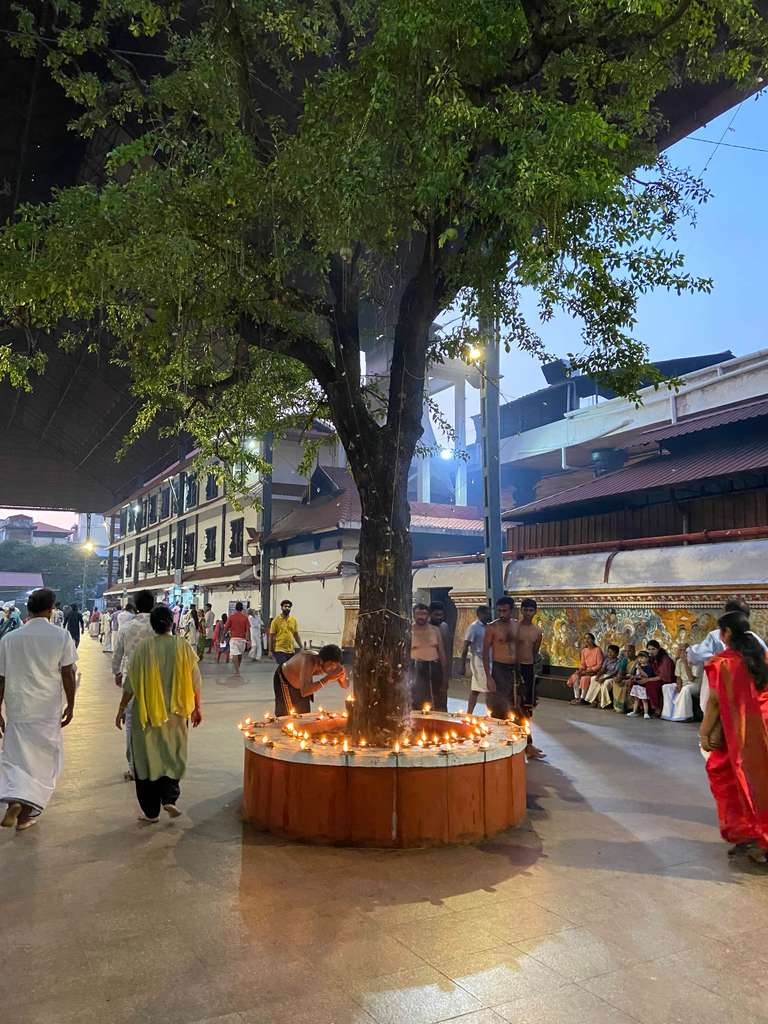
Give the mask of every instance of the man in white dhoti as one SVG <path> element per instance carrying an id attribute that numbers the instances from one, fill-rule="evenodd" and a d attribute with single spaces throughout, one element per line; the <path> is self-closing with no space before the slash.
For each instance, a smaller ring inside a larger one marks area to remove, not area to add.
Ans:
<path id="1" fill-rule="evenodd" d="M 721 653 L 725 650 L 725 645 L 721 639 L 719 627 L 710 632 L 699 644 L 689 646 L 686 651 L 686 657 L 689 664 L 694 667 L 702 666 L 714 656 Z M 734 612 L 740 612 L 749 617 L 750 613 L 749 605 L 745 601 L 738 599 L 733 599 L 725 603 L 725 613 Z M 699 697 L 701 709 L 705 713 L 709 695 L 708 678 L 704 672 Z M 763 640 L 755 634 L 751 632 L 749 633 L 760 643 L 764 650 L 768 650 Z"/>
<path id="2" fill-rule="evenodd" d="M 23 831 L 35 823 L 52 796 L 63 763 L 61 731 L 73 718 L 75 698 L 77 650 L 68 631 L 51 625 L 50 620 L 55 600 L 55 593 L 46 587 L 31 593 L 27 604 L 29 619 L 25 625 L 4 638 L 0 644 L 0 709 L 5 702 L 5 720 L 0 713 L 0 730 L 5 738 L 0 763 L 0 802 L 8 805 L 1 826 Z M 62 688 L 67 700 L 63 711 Z"/>
<path id="3" fill-rule="evenodd" d="M 250 646 L 249 659 L 253 661 L 262 658 L 262 625 L 261 616 L 257 609 L 250 607 L 247 612 L 250 622 L 250 637 L 249 635 Z"/>

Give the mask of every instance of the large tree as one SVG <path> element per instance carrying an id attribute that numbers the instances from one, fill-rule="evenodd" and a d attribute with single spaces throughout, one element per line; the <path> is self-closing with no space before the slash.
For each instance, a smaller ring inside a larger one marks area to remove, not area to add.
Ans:
<path id="1" fill-rule="evenodd" d="M 21 208 L 0 239 L 0 305 L 7 323 L 25 329 L 23 348 L 11 340 L 0 351 L 0 369 L 22 382 L 43 369 L 35 332 L 56 332 L 65 346 L 106 336 L 143 402 L 137 430 L 161 411 L 174 410 L 210 451 L 237 464 L 244 434 L 315 414 L 330 417 L 345 448 L 363 507 L 355 684 L 367 734 L 386 739 L 405 718 L 410 609 L 409 467 L 420 436 L 428 364 L 464 352 L 480 316 L 497 318 L 506 343 L 543 355 L 536 324 L 527 323 L 518 304 L 522 288 L 537 289 L 542 321 L 561 308 L 582 322 L 582 347 L 571 358 L 572 367 L 609 380 L 622 394 L 633 395 L 646 371 L 646 347 L 632 334 L 637 295 L 656 285 L 682 291 L 709 285 L 688 275 L 674 247 L 675 223 L 705 197 L 701 184 L 658 157 L 669 123 L 689 84 L 729 81 L 753 91 L 768 48 L 765 5 L 743 0 L 216 0 L 194 4 L 126 0 L 19 4 L 18 47 L 41 60 L 84 110 L 74 129 L 93 136 L 91 159 L 99 179 L 55 195 L 47 205 Z M 388 373 L 361 377 L 361 350 L 389 345 Z M 459 310 L 457 325 L 434 340 L 429 325 L 447 307 Z"/>

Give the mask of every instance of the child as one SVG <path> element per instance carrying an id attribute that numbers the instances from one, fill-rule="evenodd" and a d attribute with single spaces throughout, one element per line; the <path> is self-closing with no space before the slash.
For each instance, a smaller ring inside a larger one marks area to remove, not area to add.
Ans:
<path id="1" fill-rule="evenodd" d="M 637 660 L 631 680 L 632 684 L 630 691 L 630 697 L 634 698 L 634 706 L 632 711 L 628 713 L 628 717 L 639 717 L 639 705 L 642 704 L 645 719 L 650 719 L 649 708 L 649 700 L 647 690 L 644 684 L 644 680 L 653 676 L 654 671 L 650 664 L 650 657 L 647 651 L 640 651 L 637 656 Z"/>
<path id="2" fill-rule="evenodd" d="M 228 618 L 227 613 L 222 613 L 221 619 L 216 622 L 213 633 L 213 645 L 216 651 L 216 662 L 220 662 L 222 654 L 225 655 L 225 662 L 229 664 L 229 641 L 227 627 L 227 622 Z"/>

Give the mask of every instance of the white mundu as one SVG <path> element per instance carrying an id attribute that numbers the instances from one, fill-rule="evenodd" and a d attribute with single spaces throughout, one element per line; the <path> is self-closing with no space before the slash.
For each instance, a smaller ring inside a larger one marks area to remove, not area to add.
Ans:
<path id="1" fill-rule="evenodd" d="M 53 625 L 45 618 L 32 618 L 26 625 L 6 636 L 0 644 L 0 676 L 5 677 L 5 706 L 6 728 L 0 766 L 0 802 L 22 802 L 42 811 L 50 800 L 62 767 L 61 725 L 63 698 L 61 669 L 76 664 L 77 652 L 69 632 Z"/>

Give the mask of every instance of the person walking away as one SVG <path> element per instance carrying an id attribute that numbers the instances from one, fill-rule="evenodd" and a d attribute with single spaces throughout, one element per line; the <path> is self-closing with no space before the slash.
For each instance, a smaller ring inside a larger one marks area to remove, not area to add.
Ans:
<path id="1" fill-rule="evenodd" d="M 78 605 L 73 603 L 64 620 L 64 627 L 69 633 L 77 649 L 84 626 L 83 617 L 79 610 Z"/>
<path id="2" fill-rule="evenodd" d="M 116 727 L 121 729 L 126 717 L 126 710 L 131 702 L 131 753 L 137 798 L 142 812 L 140 820 L 146 823 L 157 823 L 162 807 L 172 819 L 181 815 L 177 805 L 180 794 L 180 782 L 186 771 L 188 752 L 188 723 L 195 728 L 202 723 L 200 694 L 201 678 L 196 653 L 183 637 L 173 635 L 173 616 L 167 606 L 157 605 L 150 614 L 150 624 L 155 634 L 137 645 L 128 663 L 123 683 L 123 694 L 115 721 Z"/>
<path id="3" fill-rule="evenodd" d="M 650 703 L 647 685 L 648 679 L 653 677 L 654 671 L 650 662 L 650 654 L 646 651 L 639 651 L 631 681 L 630 697 L 634 700 L 633 710 L 628 713 L 628 717 L 637 717 L 640 713 L 640 705 L 643 710 L 643 716 L 646 720 L 651 718 L 649 711 Z"/>
<path id="4" fill-rule="evenodd" d="M 275 616 L 270 624 L 269 639 L 270 653 L 278 665 L 283 663 L 292 657 L 297 647 L 301 647 L 301 639 L 299 634 L 297 620 L 292 614 L 292 602 L 284 599 L 281 603 L 281 612 L 279 616 Z"/>
<path id="5" fill-rule="evenodd" d="M 51 617 L 51 623 L 58 627 L 63 628 L 64 624 L 64 614 L 60 602 L 56 602 Z"/>
<path id="6" fill-rule="evenodd" d="M 117 616 L 118 618 L 118 609 L 116 608 L 109 613 L 106 629 L 105 642 L 103 649 L 105 653 L 111 654 L 113 653 L 115 637 L 118 629 Z"/>
<path id="7" fill-rule="evenodd" d="M 310 711 L 314 693 L 335 680 L 344 689 L 349 687 L 342 661 L 342 650 L 336 645 L 326 645 L 316 653 L 309 651 L 300 651 L 287 661 L 277 665 L 273 679 L 275 699 L 275 716 L 280 717 L 293 713 L 302 714 Z"/>
<path id="8" fill-rule="evenodd" d="M 707 661 L 716 654 L 721 653 L 726 649 L 721 637 L 721 633 L 719 627 L 708 633 L 704 640 L 695 645 L 689 645 L 686 651 L 686 657 L 690 665 L 694 668 L 703 668 Z M 750 607 L 748 603 L 735 597 L 724 604 L 724 613 L 740 612 L 750 619 Z M 709 691 L 709 685 L 706 673 L 702 677 L 702 683 L 699 696 L 699 700 L 702 713 L 705 713 Z M 750 635 L 756 639 L 765 652 L 768 648 L 762 638 L 750 630 Z"/>
<path id="9" fill-rule="evenodd" d="M 485 632 L 483 650 L 483 663 L 486 674 L 490 705 L 490 712 L 493 717 L 506 719 L 512 707 L 517 704 L 517 681 L 516 677 L 517 651 L 516 645 L 518 624 L 512 617 L 514 609 L 514 599 L 505 596 L 498 599 L 496 603 L 496 619 L 489 624 Z"/>
<path id="10" fill-rule="evenodd" d="M 213 642 L 216 649 L 216 658 L 218 664 L 222 655 L 225 655 L 225 662 L 229 664 L 229 643 L 227 627 L 228 618 L 227 613 L 222 613 L 220 620 L 218 620 L 214 628 L 213 638 Z"/>
<path id="11" fill-rule="evenodd" d="M 193 650 L 197 651 L 198 640 L 200 633 L 200 622 L 197 609 L 195 605 L 191 605 L 183 627 L 182 634 L 184 638 Z"/>
<path id="12" fill-rule="evenodd" d="M 526 758 L 530 760 L 544 757 L 543 752 L 533 743 L 532 728 L 534 709 L 537 703 L 535 689 L 535 667 L 543 637 L 542 630 L 532 622 L 538 607 L 535 598 L 527 597 L 521 603 L 521 618 L 517 625 L 517 648 L 519 680 L 516 713 L 528 720 L 530 730 L 527 739 Z"/>
<path id="13" fill-rule="evenodd" d="M 666 720 L 679 722 L 692 721 L 694 717 L 693 697 L 700 693 L 703 669 L 699 667 L 694 668 L 689 663 L 686 656 L 687 644 L 679 644 L 676 650 L 675 671 L 675 683 L 663 684 L 662 691 L 663 704 L 661 718 Z"/>
<path id="14" fill-rule="evenodd" d="M 446 695 L 443 684 L 447 669 L 447 655 L 440 630 L 429 622 L 429 607 L 425 604 L 419 603 L 414 606 L 411 636 L 411 700 L 413 708 L 420 709 L 427 703 L 435 710 L 448 710 L 440 704 Z"/>
<path id="15" fill-rule="evenodd" d="M 213 633 L 216 619 L 212 610 L 212 605 L 209 603 L 205 605 L 204 623 L 205 627 L 205 650 L 210 653 L 213 648 Z"/>
<path id="16" fill-rule="evenodd" d="M 716 804 L 721 834 L 725 841 L 732 844 L 731 855 L 746 852 L 751 859 L 760 864 L 768 864 L 768 669 L 763 648 L 749 630 L 749 619 L 742 611 L 725 613 L 718 622 L 725 650 L 711 659 L 705 667 L 710 687 L 710 696 L 700 730 L 701 747 L 708 755 L 706 768 L 712 794 Z"/>
<path id="17" fill-rule="evenodd" d="M 490 619 L 491 613 L 488 605 L 477 606 L 475 621 L 470 624 L 465 633 L 461 657 L 460 670 L 462 677 L 467 675 L 467 661 L 469 657 L 470 675 L 470 691 L 467 709 L 467 714 L 472 715 L 477 703 L 478 697 L 482 694 L 487 707 L 487 682 L 482 659 L 483 643 L 486 627 Z"/>
<path id="18" fill-rule="evenodd" d="M 99 639 L 101 624 L 101 614 L 98 609 L 94 609 L 89 619 L 88 630 L 89 634 L 92 639 Z"/>
<path id="19" fill-rule="evenodd" d="M 592 677 L 601 670 L 604 659 L 603 650 L 597 645 L 594 633 L 585 633 L 583 640 L 583 644 L 580 654 L 580 664 L 578 670 L 568 678 L 567 684 L 573 688 L 574 696 L 570 703 L 576 705 L 587 703 L 586 696 Z"/>
<path id="20" fill-rule="evenodd" d="M 110 627 L 111 610 L 106 607 L 100 618 L 100 644 L 101 642 L 103 652 L 106 652 L 107 638 Z"/>
<path id="21" fill-rule="evenodd" d="M 254 608 L 249 608 L 247 613 L 249 618 L 250 626 L 249 640 L 250 646 L 249 658 L 253 661 L 262 659 L 262 625 L 260 613 Z"/>
<path id="22" fill-rule="evenodd" d="M 586 702 L 596 708 L 610 708 L 612 703 L 612 689 L 613 683 L 619 676 L 622 670 L 619 645 L 611 644 L 607 648 L 605 660 L 597 674 L 593 676 L 585 696 Z"/>
<path id="23" fill-rule="evenodd" d="M 116 686 L 122 688 L 129 660 L 137 646 L 144 640 L 155 635 L 150 622 L 150 614 L 155 604 L 153 592 L 144 589 L 137 594 L 135 604 L 138 613 L 117 631 L 112 661 L 112 670 Z M 130 782 L 134 779 L 130 745 L 131 737 L 131 719 L 128 713 L 125 720 L 126 730 L 126 758 L 128 762 L 128 768 L 123 777 Z"/>
<path id="24" fill-rule="evenodd" d="M 8 805 L 1 826 L 24 831 L 35 823 L 50 801 L 63 765 L 61 730 L 73 720 L 75 702 L 77 650 L 69 631 L 53 626 L 50 621 L 55 601 L 55 593 L 46 587 L 32 592 L 27 603 L 29 619 L 25 625 L 5 636 L 0 644 L 0 709 L 5 701 L 5 720 L 0 713 L 0 733 L 5 738 L 0 758 L 0 801 Z M 66 705 L 62 713 L 62 689 L 66 698 Z"/>
<path id="25" fill-rule="evenodd" d="M 674 661 L 658 641 L 652 640 L 646 644 L 653 673 L 651 677 L 644 682 L 648 691 L 649 703 L 654 714 L 660 718 L 663 706 L 663 687 L 670 684 L 674 684 L 675 674 Z"/>
<path id="26" fill-rule="evenodd" d="M 446 620 L 445 604 L 440 601 L 434 601 L 429 606 L 429 623 L 438 628 L 441 634 L 444 650 L 446 654 L 444 673 L 441 688 L 438 694 L 436 709 L 447 711 L 447 702 L 452 663 L 452 636 L 450 627 Z"/>
<path id="27" fill-rule="evenodd" d="M 196 647 L 199 662 L 203 660 L 206 649 L 207 635 L 206 630 L 205 617 L 203 613 L 197 613 L 197 619 L 198 631 Z"/>
<path id="28" fill-rule="evenodd" d="M 245 653 L 250 631 L 250 622 L 243 610 L 243 603 L 238 601 L 235 606 L 235 612 L 230 615 L 227 625 L 230 652 L 234 665 L 234 676 L 240 676 L 240 666 Z"/>
<path id="29" fill-rule="evenodd" d="M 137 613 L 136 606 L 133 601 L 128 601 L 124 609 L 118 610 L 116 618 L 118 631 L 125 625 L 133 619 Z M 113 645 L 114 647 L 115 638 L 113 638 Z"/>

